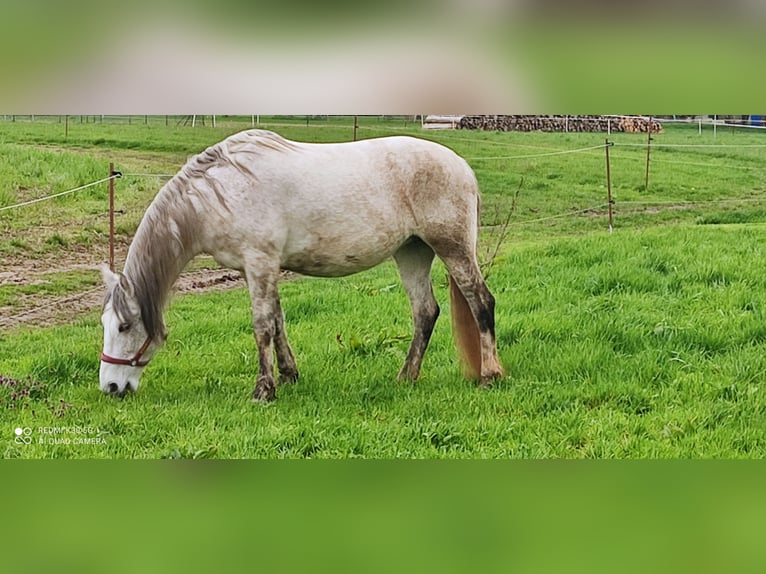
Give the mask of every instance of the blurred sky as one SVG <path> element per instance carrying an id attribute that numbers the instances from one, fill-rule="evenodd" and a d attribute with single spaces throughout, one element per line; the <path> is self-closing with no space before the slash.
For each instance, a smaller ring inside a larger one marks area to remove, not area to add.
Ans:
<path id="1" fill-rule="evenodd" d="M 282 1 L 148 2 L 4 0 L 0 22 L 0 108 L 4 113 L 135 114 L 220 113 L 314 113 L 318 114 L 445 113 L 756 113 L 764 103 L 764 3 L 741 0 L 723 2 L 655 1 L 635 3 L 475 0 L 358 2 L 349 0 L 319 3 Z"/>

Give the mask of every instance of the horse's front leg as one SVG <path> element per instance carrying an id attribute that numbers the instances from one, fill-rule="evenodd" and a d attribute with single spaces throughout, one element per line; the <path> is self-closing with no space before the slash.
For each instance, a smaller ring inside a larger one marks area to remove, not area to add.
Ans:
<path id="1" fill-rule="evenodd" d="M 275 272 L 268 271 L 271 266 L 260 260 L 257 264 L 250 266 L 246 273 L 247 281 L 251 299 L 253 318 L 253 325 L 259 360 L 259 369 L 255 387 L 252 395 L 254 401 L 270 401 L 275 398 L 276 386 L 274 376 L 273 354 L 276 332 L 277 294 L 278 264 Z"/>
<path id="2" fill-rule="evenodd" d="M 298 372 L 295 358 L 288 341 L 285 328 L 284 315 L 278 294 L 277 295 L 275 305 L 275 347 L 280 378 L 280 383 L 294 383 L 298 378 Z"/>

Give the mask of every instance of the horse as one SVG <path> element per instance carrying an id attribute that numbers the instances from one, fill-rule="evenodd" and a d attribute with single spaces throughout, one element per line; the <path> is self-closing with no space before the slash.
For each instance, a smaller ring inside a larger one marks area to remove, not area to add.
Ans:
<path id="1" fill-rule="evenodd" d="M 411 306 L 414 334 L 398 379 L 416 381 L 439 311 L 431 283 L 431 268 L 435 255 L 442 260 L 448 272 L 454 337 L 467 377 L 484 387 L 505 373 L 498 358 L 495 331 L 495 301 L 479 270 L 477 251 L 480 199 L 476 177 L 466 161 L 448 148 L 434 142 L 407 136 L 390 136 L 353 142 L 316 144 L 291 141 L 267 130 L 248 130 L 232 135 L 191 158 L 159 191 L 140 221 L 121 274 L 102 268 L 106 291 L 101 319 L 104 334 L 98 386 L 105 393 L 118 396 L 137 390 L 143 370 L 168 336 L 163 317 L 172 286 L 190 260 L 200 253 L 210 254 L 220 265 L 241 271 L 251 298 L 253 328 L 259 363 L 252 400 L 269 401 L 276 397 L 274 353 L 281 383 L 296 382 L 298 374 L 295 357 L 288 342 L 277 283 L 282 269 L 316 277 L 340 277 L 367 270 L 393 257 Z"/>

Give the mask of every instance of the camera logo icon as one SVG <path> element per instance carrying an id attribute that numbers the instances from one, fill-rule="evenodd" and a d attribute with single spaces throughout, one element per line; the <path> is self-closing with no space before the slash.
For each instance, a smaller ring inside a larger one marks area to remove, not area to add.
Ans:
<path id="1" fill-rule="evenodd" d="M 20 426 L 15 429 L 15 433 L 14 442 L 17 444 L 31 444 L 32 440 L 32 429 L 28 427 L 21 428 Z"/>

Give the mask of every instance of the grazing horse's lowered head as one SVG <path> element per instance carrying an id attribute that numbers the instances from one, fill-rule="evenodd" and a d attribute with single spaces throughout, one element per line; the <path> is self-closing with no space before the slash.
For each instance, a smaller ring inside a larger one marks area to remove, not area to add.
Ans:
<path id="1" fill-rule="evenodd" d="M 115 274 L 107 268 L 102 268 L 102 274 L 108 289 L 104 302 L 101 320 L 104 331 L 104 342 L 99 377 L 101 391 L 112 395 L 123 396 L 126 392 L 137 390 L 142 372 L 156 350 L 165 341 L 164 326 L 160 336 L 152 336 L 148 331 L 142 319 L 141 306 L 136 298 L 134 286 L 124 274 Z"/>

